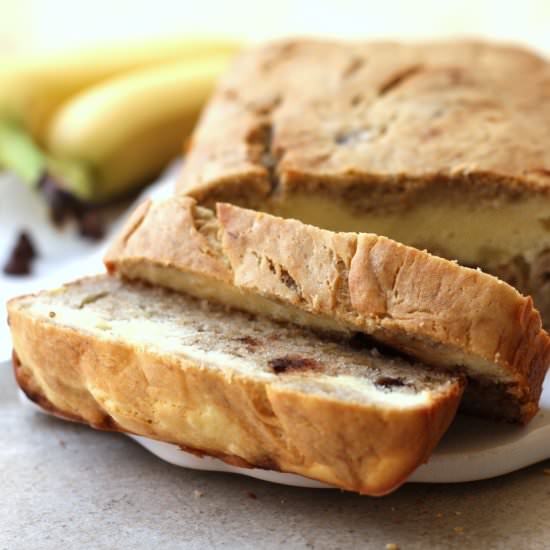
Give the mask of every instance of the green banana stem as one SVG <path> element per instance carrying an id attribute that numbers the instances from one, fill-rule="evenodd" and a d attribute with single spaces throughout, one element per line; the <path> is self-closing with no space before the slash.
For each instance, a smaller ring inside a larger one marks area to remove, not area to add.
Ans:
<path id="1" fill-rule="evenodd" d="M 66 159 L 59 159 L 48 155 L 46 162 L 46 172 L 49 178 L 57 183 L 59 189 L 68 193 L 75 198 L 84 202 L 93 202 L 94 196 L 94 182 L 93 171 L 85 162 Z"/>
<path id="2" fill-rule="evenodd" d="M 17 175 L 23 182 L 32 188 L 36 189 L 46 168 L 46 156 L 37 145 L 26 131 L 20 126 L 13 123 L 2 121 L 0 123 L 0 168 L 10 171 Z"/>
<path id="3" fill-rule="evenodd" d="M 13 172 L 20 180 L 33 189 L 38 189 L 43 178 L 47 176 L 50 180 L 55 182 L 59 189 L 82 201 L 89 201 L 93 199 L 93 172 L 87 164 L 79 161 L 56 158 L 45 153 L 22 126 L 6 121 L 0 121 L 0 168 Z"/>

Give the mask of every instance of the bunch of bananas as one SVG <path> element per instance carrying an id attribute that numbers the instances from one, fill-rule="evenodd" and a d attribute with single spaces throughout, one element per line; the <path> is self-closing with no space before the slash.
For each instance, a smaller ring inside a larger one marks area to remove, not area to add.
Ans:
<path id="1" fill-rule="evenodd" d="M 15 172 L 22 181 L 38 189 L 45 180 L 57 190 L 83 204 L 108 202 L 151 180 L 170 160 L 178 155 L 218 77 L 239 47 L 234 41 L 202 38 L 160 40 L 42 58 L 0 62 L 0 168 Z"/>

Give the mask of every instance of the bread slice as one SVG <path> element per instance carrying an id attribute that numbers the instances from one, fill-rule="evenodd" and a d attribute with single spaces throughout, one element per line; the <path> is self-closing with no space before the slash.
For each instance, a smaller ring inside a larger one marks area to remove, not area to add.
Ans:
<path id="1" fill-rule="evenodd" d="M 350 335 L 356 332 L 366 333 L 382 343 L 429 364 L 458 372 L 465 371 L 469 379 L 463 404 L 466 411 L 509 421 L 527 422 L 536 413 L 544 377 L 550 361 L 550 338 L 542 328 L 539 313 L 533 309 L 531 299 L 521 296 L 514 288 L 491 276 L 372 234 L 334 233 L 304 224 L 225 204 L 217 205 L 217 218 L 211 210 L 200 207 L 189 197 L 177 196 L 155 203 L 145 202 L 136 210 L 105 258 L 107 269 L 130 279 L 139 279 L 234 307 L 324 331 Z"/>
<path id="2" fill-rule="evenodd" d="M 535 54 L 513 46 L 468 41 L 438 42 L 425 44 L 353 43 L 312 40 L 288 40 L 253 49 L 240 58 L 221 83 L 196 130 L 177 190 L 194 197 L 203 205 L 213 207 L 216 202 L 231 202 L 332 230 L 376 233 L 470 266 L 477 266 L 508 281 L 526 295 L 532 295 L 546 322 L 550 324 L 550 147 L 550 63 Z"/>
<path id="3" fill-rule="evenodd" d="M 14 349 L 15 376 L 23 391 L 41 406 L 57 414 L 102 429 L 129 432 L 180 445 L 184 450 L 218 457 L 234 465 L 293 472 L 365 494 L 380 495 L 397 488 L 419 464 L 426 461 L 453 418 L 464 386 L 462 380 L 399 357 L 385 356 L 373 348 L 330 340 L 294 326 L 284 325 L 146 285 L 125 283 L 114 277 L 103 276 L 79 281 L 54 291 L 13 299 L 8 306 Z"/>

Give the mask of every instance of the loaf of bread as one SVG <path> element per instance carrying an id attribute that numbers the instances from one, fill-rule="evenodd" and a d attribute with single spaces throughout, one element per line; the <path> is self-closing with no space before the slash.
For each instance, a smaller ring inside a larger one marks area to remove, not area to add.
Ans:
<path id="1" fill-rule="evenodd" d="M 372 234 L 333 233 L 292 220 L 287 220 L 226 204 L 218 204 L 217 216 L 188 197 L 178 196 L 154 203 L 145 201 L 135 212 L 105 257 L 107 269 L 130 279 L 138 279 L 263 315 L 323 331 L 347 334 L 358 332 L 368 334 L 381 343 L 428 364 L 467 374 L 469 381 L 463 402 L 464 411 L 504 420 L 526 422 L 536 413 L 544 377 L 550 361 L 550 338 L 542 328 L 539 314 L 532 306 L 532 301 L 507 284 L 491 276 Z"/>
<path id="2" fill-rule="evenodd" d="M 471 41 L 437 42 L 425 44 L 370 43 L 346 43 L 310 40 L 287 40 L 257 48 L 242 55 L 222 81 L 196 131 L 188 151 L 178 191 L 195 197 L 201 204 L 211 207 L 217 202 L 229 202 L 291 218 L 334 231 L 373 232 L 496 275 L 517 287 L 524 295 L 532 295 L 546 322 L 550 324 L 550 147 L 550 63 L 535 54 L 516 47 Z"/>
<path id="3" fill-rule="evenodd" d="M 55 414 L 102 429 L 124 431 L 179 445 L 186 451 L 218 457 L 236 466 L 265 468 L 300 474 L 360 493 L 379 495 L 395 489 L 428 457 L 453 418 L 463 390 L 463 380 L 399 357 L 383 354 L 360 340 L 346 342 L 322 337 L 298 327 L 278 323 L 143 284 L 124 283 L 114 277 L 103 276 L 79 281 L 56 290 L 11 300 L 8 311 L 13 340 L 15 373 L 18 383 L 29 398 Z"/>

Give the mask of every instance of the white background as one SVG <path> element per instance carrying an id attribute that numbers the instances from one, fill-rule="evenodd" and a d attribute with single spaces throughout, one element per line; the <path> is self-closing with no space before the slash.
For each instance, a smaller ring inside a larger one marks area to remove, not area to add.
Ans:
<path id="1" fill-rule="evenodd" d="M 352 37 L 376 37 L 421 38 L 429 36 L 476 35 L 526 42 L 550 53 L 550 0 L 468 0 L 456 1 L 434 0 L 332 0 L 279 0 L 275 1 L 257 0 L 49 0 L 0 0 L 0 52 L 47 51 L 69 48 L 79 45 L 137 37 L 186 32 L 213 32 L 234 35 L 249 41 L 264 40 L 271 37 L 292 34 L 319 34 Z"/>

